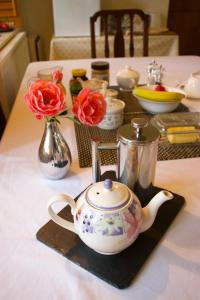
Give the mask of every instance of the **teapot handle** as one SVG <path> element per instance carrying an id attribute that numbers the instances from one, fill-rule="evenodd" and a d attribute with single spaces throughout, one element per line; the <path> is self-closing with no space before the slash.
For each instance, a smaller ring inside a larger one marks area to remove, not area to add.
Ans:
<path id="1" fill-rule="evenodd" d="M 69 205 L 70 204 L 72 216 L 74 213 L 74 211 L 76 207 L 76 204 L 73 198 L 67 195 L 63 194 L 59 194 L 50 198 L 50 199 L 47 206 L 49 214 L 51 218 L 54 222 L 62 227 L 67 229 L 77 234 L 75 227 L 73 222 L 68 221 L 59 216 L 55 212 L 52 207 L 54 203 L 59 202 L 64 202 Z"/>

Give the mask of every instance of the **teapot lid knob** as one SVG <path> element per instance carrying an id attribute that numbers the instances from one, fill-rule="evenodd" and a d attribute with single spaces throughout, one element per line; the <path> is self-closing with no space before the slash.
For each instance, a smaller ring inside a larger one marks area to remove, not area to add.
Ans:
<path id="1" fill-rule="evenodd" d="M 132 194 L 128 187 L 121 183 L 107 179 L 106 180 L 99 182 L 94 183 L 86 192 L 85 197 L 86 201 L 92 206 L 98 209 L 104 210 L 108 210 L 119 209 L 125 206 L 132 198 Z"/>
<path id="2" fill-rule="evenodd" d="M 113 183 L 111 179 L 105 179 L 104 184 L 104 188 L 108 190 L 111 190 L 113 185 Z"/>

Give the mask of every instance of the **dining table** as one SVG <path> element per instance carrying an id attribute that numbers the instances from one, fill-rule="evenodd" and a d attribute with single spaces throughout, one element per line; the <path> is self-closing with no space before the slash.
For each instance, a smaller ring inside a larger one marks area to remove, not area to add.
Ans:
<path id="1" fill-rule="evenodd" d="M 6 127 L 0 143 L 0 243 L 0 299 L 31 300 L 55 299 L 102 300 L 114 299 L 118 300 L 133 299 L 142 300 L 146 299 L 153 300 L 196 300 L 200 299 L 199 287 L 200 279 L 200 157 L 167 160 L 157 161 L 154 185 L 180 195 L 185 199 L 185 203 L 173 221 L 132 282 L 125 289 L 120 289 L 112 285 L 88 271 L 37 239 L 36 234 L 50 219 L 47 209 L 47 203 L 52 196 L 59 193 L 64 193 L 74 197 L 80 194 L 92 181 L 92 172 L 91 167 L 80 168 L 74 125 L 72 121 L 66 118 L 60 118 L 60 129 L 71 150 L 72 156 L 72 164 L 66 177 L 60 180 L 49 180 L 42 174 L 38 164 L 38 150 L 44 130 L 45 121 L 36 119 L 29 110 L 24 100 L 24 96 L 27 91 L 30 78 L 36 77 L 39 70 L 56 66 L 63 66 L 63 82 L 67 92 L 66 99 L 69 109 L 71 105 L 71 98 L 69 90 L 69 81 L 71 77 L 71 70 L 75 68 L 85 68 L 89 79 L 91 75 L 91 63 L 96 59 L 77 59 L 69 60 L 33 62 L 28 65 L 19 89 Z M 147 66 L 153 60 L 162 65 L 165 70 L 163 78 L 163 83 L 169 86 L 177 86 L 185 83 L 191 73 L 200 70 L 200 56 L 163 56 L 162 57 L 104 58 L 110 64 L 110 85 L 116 85 L 116 73 L 127 65 L 131 66 L 140 73 L 139 83 L 144 84 L 147 79 Z M 181 101 L 191 112 L 200 112 L 200 99 L 189 99 L 185 98 Z M 102 167 L 104 171 L 111 170 L 113 166 L 108 165 Z M 59 205 L 58 211 L 64 207 Z M 132 260 L 138 260 L 133 255 Z M 126 265 L 127 270 L 132 266 Z"/>

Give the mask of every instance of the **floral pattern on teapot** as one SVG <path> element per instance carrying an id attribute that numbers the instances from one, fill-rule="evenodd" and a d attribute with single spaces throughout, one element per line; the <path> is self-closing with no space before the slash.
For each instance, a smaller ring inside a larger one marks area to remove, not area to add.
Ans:
<path id="1" fill-rule="evenodd" d="M 138 203 L 134 202 L 127 210 L 121 212 L 105 213 L 100 214 L 94 212 L 96 211 L 92 209 L 88 209 L 88 207 L 84 202 L 82 207 L 77 210 L 76 217 L 77 225 L 83 234 L 95 234 L 107 236 L 118 236 L 126 234 L 127 238 L 131 238 L 139 233 L 139 228 L 142 221 L 142 217 L 141 213 L 137 208 Z"/>

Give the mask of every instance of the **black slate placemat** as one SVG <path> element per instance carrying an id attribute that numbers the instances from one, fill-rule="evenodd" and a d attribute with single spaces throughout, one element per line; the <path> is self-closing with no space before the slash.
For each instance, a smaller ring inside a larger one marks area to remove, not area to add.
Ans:
<path id="1" fill-rule="evenodd" d="M 185 203 L 185 199 L 181 195 L 174 194 L 174 199 L 166 202 L 160 207 L 154 223 L 150 229 L 140 235 L 134 243 L 130 247 L 118 254 L 109 256 L 96 253 L 84 244 L 77 235 L 57 225 L 51 220 L 41 228 L 39 230 L 36 235 L 37 239 L 66 257 L 66 258 L 105 281 L 114 286 L 121 289 L 128 287 L 133 281 L 137 274 L 141 271 L 145 272 L 143 266 L 148 259 L 149 259 L 152 252 L 166 232 L 173 221 Z M 161 190 L 159 187 L 152 187 L 145 195 L 144 190 L 141 197 L 138 195 L 145 206 L 153 196 Z M 70 210 L 68 205 L 58 214 L 62 217 L 72 221 Z M 111 178 L 112 176 L 111 172 L 106 172 L 103 178 Z"/>

